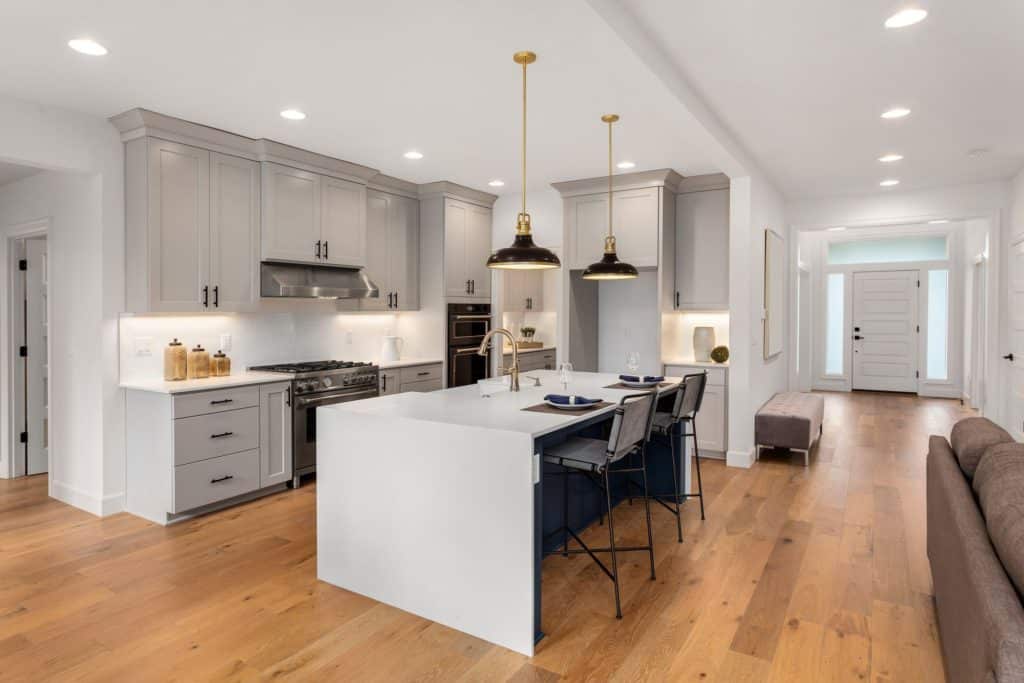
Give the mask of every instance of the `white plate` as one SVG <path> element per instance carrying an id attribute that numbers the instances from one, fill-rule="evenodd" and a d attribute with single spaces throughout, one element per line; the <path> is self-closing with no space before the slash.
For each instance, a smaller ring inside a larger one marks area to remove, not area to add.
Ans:
<path id="1" fill-rule="evenodd" d="M 596 403 L 578 404 L 560 404 L 546 400 L 543 402 L 552 407 L 564 410 L 582 410 L 592 408 L 597 405 Z"/>
<path id="2" fill-rule="evenodd" d="M 656 386 L 661 383 L 661 381 L 647 382 L 631 382 L 624 380 L 620 380 L 620 383 L 628 387 L 635 388 L 650 388 Z"/>

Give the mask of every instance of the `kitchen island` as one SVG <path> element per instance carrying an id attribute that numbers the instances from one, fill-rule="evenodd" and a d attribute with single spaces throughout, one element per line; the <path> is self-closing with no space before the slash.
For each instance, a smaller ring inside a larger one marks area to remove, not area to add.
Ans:
<path id="1" fill-rule="evenodd" d="M 556 371 L 535 371 L 521 375 L 521 392 L 502 391 L 486 398 L 475 385 L 428 393 L 405 393 L 318 408 L 317 550 L 320 579 L 530 656 L 540 636 L 540 575 L 545 533 L 561 524 L 560 486 L 544 487 L 542 456 L 544 448 L 579 433 L 600 433 L 611 420 L 618 400 L 638 390 L 607 388 L 618 381 L 614 374 L 575 372 L 566 392 Z M 611 405 L 583 411 L 566 411 L 555 414 L 523 410 L 542 403 L 548 393 L 571 393 L 607 400 Z M 569 523 L 581 529 L 600 515 L 599 498 L 582 480 Z M 672 480 L 667 457 L 658 452 L 647 460 L 652 493 L 671 494 Z M 659 391 L 668 404 L 680 378 L 668 378 Z M 682 489 L 689 492 L 689 459 L 684 456 Z M 607 586 L 610 618 L 613 614 L 611 585 Z M 674 538 L 656 539 L 656 544 L 677 542 Z"/>

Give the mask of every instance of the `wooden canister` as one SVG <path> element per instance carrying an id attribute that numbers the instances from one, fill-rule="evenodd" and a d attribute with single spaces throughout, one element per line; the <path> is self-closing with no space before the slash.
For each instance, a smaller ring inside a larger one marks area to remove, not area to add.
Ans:
<path id="1" fill-rule="evenodd" d="M 186 349 L 176 337 L 164 350 L 164 381 L 178 381 L 186 379 L 187 357 L 187 353 Z"/>
<path id="2" fill-rule="evenodd" d="M 231 374 L 231 361 L 229 357 L 224 354 L 222 350 L 218 350 L 218 352 L 214 354 L 211 360 L 211 376 L 217 377 L 228 376 Z"/>
<path id="3" fill-rule="evenodd" d="M 201 379 L 210 377 L 210 354 L 200 346 L 199 344 L 188 353 L 187 368 L 187 377 L 190 379 Z"/>

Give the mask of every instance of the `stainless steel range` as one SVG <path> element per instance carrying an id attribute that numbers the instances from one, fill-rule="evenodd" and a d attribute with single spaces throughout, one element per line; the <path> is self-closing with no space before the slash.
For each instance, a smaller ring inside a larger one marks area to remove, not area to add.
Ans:
<path id="1" fill-rule="evenodd" d="M 374 364 L 331 360 L 250 367 L 255 371 L 287 373 L 292 378 L 292 392 L 293 487 L 299 487 L 301 476 L 316 471 L 316 407 L 379 396 L 379 368 Z"/>

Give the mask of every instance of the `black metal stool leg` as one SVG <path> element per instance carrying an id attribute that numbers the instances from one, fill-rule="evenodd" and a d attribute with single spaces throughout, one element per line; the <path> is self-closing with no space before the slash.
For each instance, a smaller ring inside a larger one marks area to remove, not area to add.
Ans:
<path id="1" fill-rule="evenodd" d="M 569 471 L 565 468 L 562 474 L 563 478 L 563 556 L 568 558 L 569 522 L 568 516 L 569 514 Z"/>
<path id="2" fill-rule="evenodd" d="M 617 556 L 616 551 L 613 518 L 613 514 L 611 502 L 611 490 L 607 467 L 605 467 L 604 474 L 606 499 L 608 508 L 608 522 L 612 568 L 616 611 L 616 618 L 621 619 L 622 617 L 621 610 L 619 584 L 619 575 L 617 565 Z"/>
<path id="3" fill-rule="evenodd" d="M 680 497 L 680 488 L 679 479 L 677 471 L 678 469 L 676 461 L 676 434 L 674 433 L 677 427 L 673 426 L 670 430 L 668 436 L 671 452 L 671 464 L 673 483 L 673 499 L 675 506 L 675 511 L 677 522 L 677 534 L 679 543 L 683 542 L 681 523 L 681 514 L 679 501 Z"/>
<path id="4" fill-rule="evenodd" d="M 651 577 L 651 581 L 656 579 L 653 541 L 653 537 L 648 489 L 648 485 L 646 467 L 646 447 L 643 447 L 640 454 L 643 482 L 643 489 L 646 519 L 648 536 L 648 544 L 650 561 Z"/>
<path id="5" fill-rule="evenodd" d="M 701 473 L 699 450 L 697 443 L 697 436 L 695 422 L 691 424 L 692 430 L 692 434 L 698 482 L 698 497 L 700 502 L 701 520 L 705 519 Z"/>

